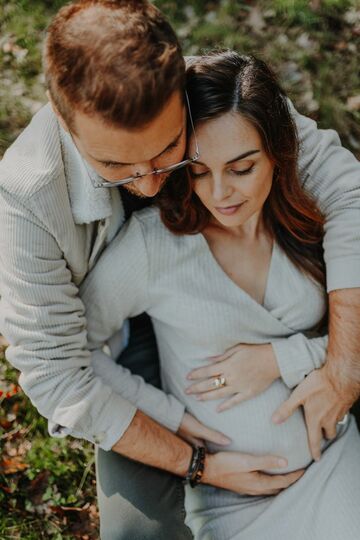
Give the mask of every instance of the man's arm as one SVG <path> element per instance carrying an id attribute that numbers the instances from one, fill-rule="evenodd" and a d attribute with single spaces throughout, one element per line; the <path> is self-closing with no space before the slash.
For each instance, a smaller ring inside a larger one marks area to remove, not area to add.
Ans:
<path id="1" fill-rule="evenodd" d="M 232 452 L 219 452 L 215 454 L 207 454 L 202 482 L 242 494 L 261 495 L 273 495 L 288 487 L 299 479 L 305 471 L 297 471 L 283 475 L 268 475 L 258 471 L 281 467 L 286 464 L 276 456 L 257 456 Z M 189 445 L 138 411 L 135 416 L 133 421 L 120 440 L 113 446 L 112 450 L 137 461 L 165 470 L 184 478 L 187 473 L 191 459 L 192 449 Z M 149 449 L 155 449 L 152 453 Z"/>
<path id="2" fill-rule="evenodd" d="M 325 216 L 324 254 L 326 265 L 330 319 L 328 353 L 325 366 L 311 374 L 299 385 L 290 398 L 274 415 L 274 420 L 285 421 L 299 405 L 303 405 L 307 422 L 311 450 L 314 458 L 320 458 L 320 444 L 322 428 L 330 439 L 336 434 L 336 424 L 344 415 L 359 396 L 360 388 L 359 380 L 360 360 L 360 222 L 360 164 L 350 152 L 341 147 L 339 139 L 333 130 L 316 130 L 316 123 L 292 111 L 298 128 L 301 145 L 299 168 L 304 187 L 316 201 Z"/>
<path id="3" fill-rule="evenodd" d="M 59 245 L 40 220 L 8 194 L 0 192 L 0 254 L 1 300 L 0 325 L 1 331 L 10 343 L 7 353 L 8 360 L 21 372 L 20 383 L 42 415 L 73 433 L 93 442 L 98 442 L 105 450 L 109 449 L 127 427 L 135 413 L 138 401 L 144 408 L 145 412 L 176 432 L 183 418 L 184 407 L 177 399 L 146 383 L 123 368 L 117 370 L 124 389 L 124 395 L 115 391 L 100 377 L 95 375 L 92 362 L 95 356 L 98 361 L 109 359 L 102 351 L 90 353 L 87 346 L 87 338 L 85 310 Z"/>

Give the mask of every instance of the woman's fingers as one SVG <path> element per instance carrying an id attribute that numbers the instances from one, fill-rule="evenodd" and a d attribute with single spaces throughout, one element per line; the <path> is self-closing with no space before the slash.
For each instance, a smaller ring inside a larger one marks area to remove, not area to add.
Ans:
<path id="1" fill-rule="evenodd" d="M 217 408 L 217 412 L 222 412 L 231 408 L 244 401 L 245 401 L 251 397 L 252 397 L 250 393 L 246 392 L 240 393 L 239 391 L 238 393 L 234 395 L 228 399 L 222 402 Z"/>
<path id="2" fill-rule="evenodd" d="M 226 386 L 221 388 L 201 393 L 195 395 L 196 399 L 200 401 L 204 401 L 220 399 L 227 397 L 234 392 L 230 389 L 231 388 Z"/>
<path id="3" fill-rule="evenodd" d="M 206 427 L 201 424 L 199 424 L 201 427 L 200 431 L 198 436 L 205 441 L 206 441 L 221 445 L 227 445 L 231 443 L 231 439 L 227 437 L 221 433 L 215 430 Z"/>
<path id="4" fill-rule="evenodd" d="M 223 354 L 210 357 L 208 359 L 213 362 L 220 362 L 225 360 L 232 356 L 234 353 L 238 351 L 241 346 L 241 344 L 235 345 L 237 346 L 232 347 L 224 352 Z"/>
<path id="5" fill-rule="evenodd" d="M 223 395 L 232 395 L 233 391 L 230 386 L 223 386 L 219 388 L 215 385 L 216 378 L 210 378 L 194 384 L 187 388 L 185 391 L 186 394 L 198 394 L 212 391 L 216 392 L 220 389 L 226 389 L 226 393 Z"/>
<path id="6" fill-rule="evenodd" d="M 199 368 L 193 370 L 187 375 L 187 379 L 190 380 L 204 379 L 212 377 L 219 375 L 219 366 L 216 365 L 218 364 L 213 364 L 211 365 L 210 365 Z"/>

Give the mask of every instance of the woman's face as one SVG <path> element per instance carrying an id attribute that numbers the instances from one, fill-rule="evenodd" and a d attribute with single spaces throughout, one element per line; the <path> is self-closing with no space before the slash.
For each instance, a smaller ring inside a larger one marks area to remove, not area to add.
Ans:
<path id="1" fill-rule="evenodd" d="M 244 225 L 250 219 L 260 215 L 265 201 L 269 195 L 273 179 L 274 165 L 264 150 L 260 135 L 253 125 L 238 113 L 229 112 L 217 118 L 199 123 L 195 128 L 200 151 L 199 161 L 193 163 L 190 167 L 190 174 L 193 180 L 194 190 L 204 205 L 218 222 L 225 227 L 236 227 Z M 192 137 L 189 142 L 189 154 L 194 153 L 195 143 Z"/>

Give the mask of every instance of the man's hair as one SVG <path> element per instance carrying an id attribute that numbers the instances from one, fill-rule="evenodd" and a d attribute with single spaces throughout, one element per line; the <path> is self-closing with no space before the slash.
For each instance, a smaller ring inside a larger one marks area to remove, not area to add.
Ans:
<path id="1" fill-rule="evenodd" d="M 174 92 L 183 90 L 185 82 L 185 66 L 178 40 L 174 31 L 162 13 L 146 0 L 78 0 L 62 8 L 49 26 L 44 50 L 44 67 L 47 86 L 54 103 L 69 128 L 73 128 L 74 111 L 79 111 L 92 116 L 97 115 L 107 124 L 120 126 L 129 129 L 136 129 L 145 125 L 158 115 Z"/>

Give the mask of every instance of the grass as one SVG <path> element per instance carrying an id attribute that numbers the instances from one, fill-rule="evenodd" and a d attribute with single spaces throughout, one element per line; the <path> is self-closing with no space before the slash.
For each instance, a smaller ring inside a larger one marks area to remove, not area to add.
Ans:
<path id="1" fill-rule="evenodd" d="M 157 0 L 156 4 L 166 13 L 176 28 L 186 54 L 200 54 L 214 47 L 234 48 L 243 53 L 255 53 L 270 63 L 279 75 L 283 85 L 299 110 L 315 119 L 323 129 L 331 127 L 338 131 L 344 145 L 360 157 L 360 82 L 358 74 L 360 42 L 360 7 L 357 0 L 243 0 L 195 0 L 184 2 Z M 0 355 L 0 503 L 0 540 L 17 539 L 29 540 L 50 539 L 98 538 L 98 521 L 95 492 L 95 477 L 92 446 L 86 442 L 73 439 L 51 439 L 47 433 L 47 425 L 17 385 L 18 373 L 5 362 L 4 351 Z M 45 101 L 44 81 L 41 71 L 41 48 L 45 30 L 51 17 L 65 2 L 61 0 L 0 0 L 0 156 Z"/>

